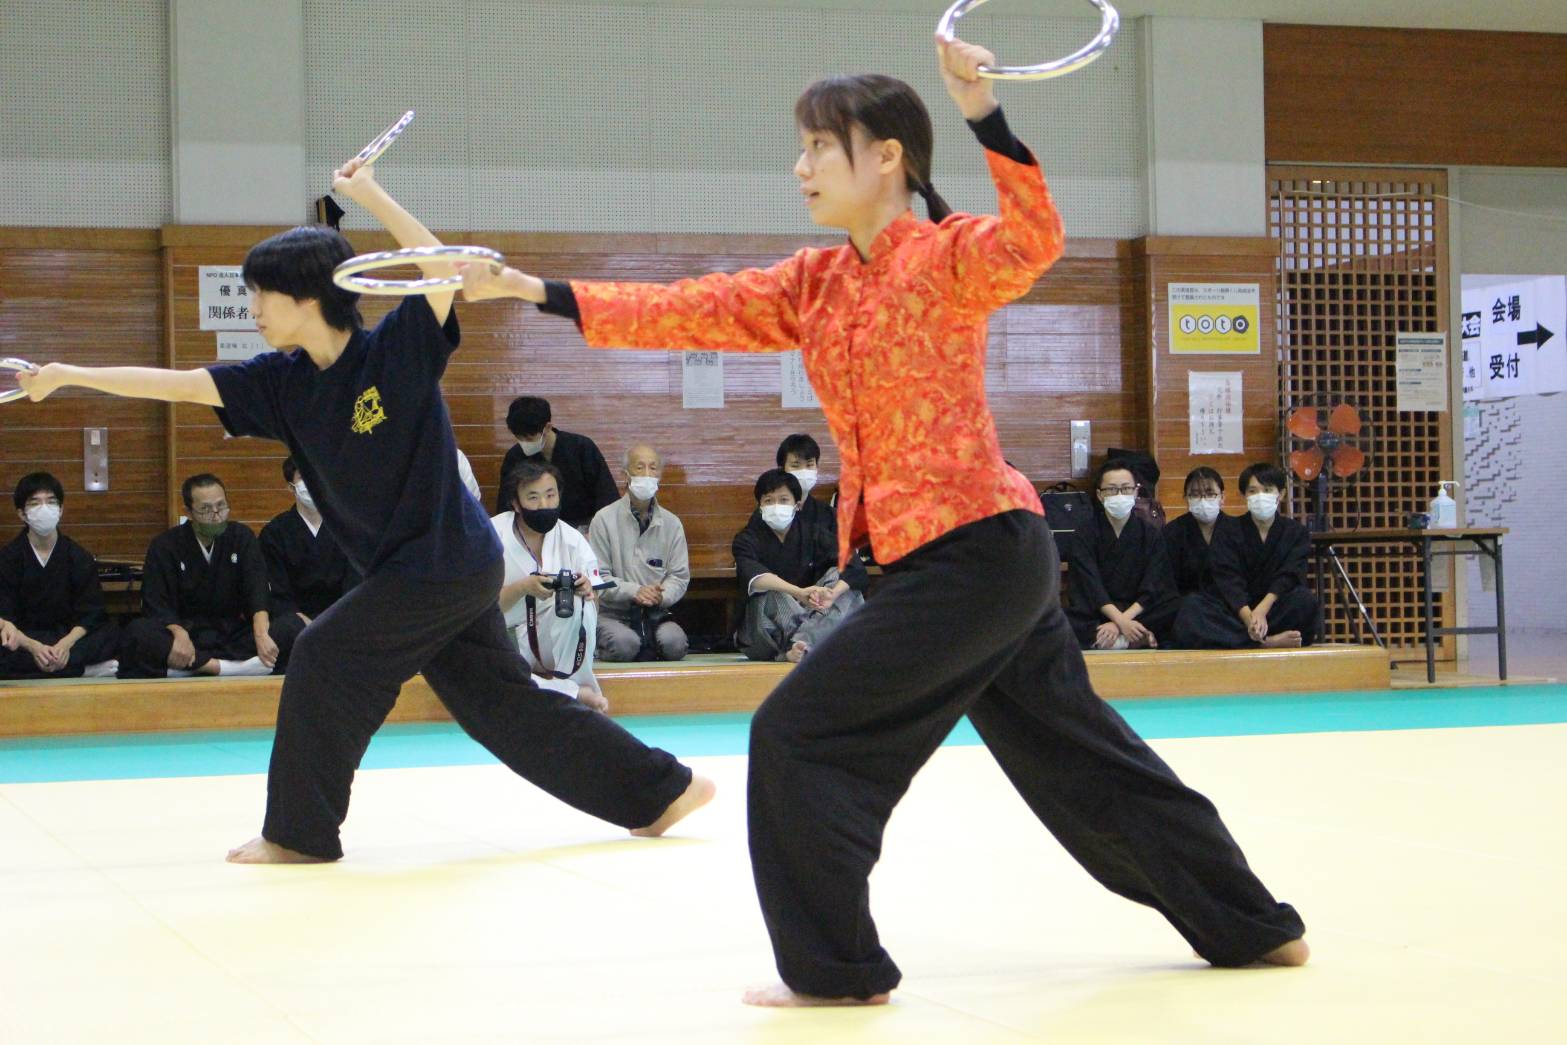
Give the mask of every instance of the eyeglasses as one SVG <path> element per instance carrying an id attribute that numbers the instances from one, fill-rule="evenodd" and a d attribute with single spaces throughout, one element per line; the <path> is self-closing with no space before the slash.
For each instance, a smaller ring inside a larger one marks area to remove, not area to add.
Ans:
<path id="1" fill-rule="evenodd" d="M 214 506 L 203 506 L 193 508 L 191 512 L 193 517 L 208 520 L 219 520 L 229 513 L 229 506 L 224 503 Z"/>
<path id="2" fill-rule="evenodd" d="M 1099 488 L 1099 492 L 1107 496 L 1122 495 L 1135 495 L 1138 491 L 1140 487 L 1136 484 L 1123 484 L 1112 486 L 1103 486 Z"/>

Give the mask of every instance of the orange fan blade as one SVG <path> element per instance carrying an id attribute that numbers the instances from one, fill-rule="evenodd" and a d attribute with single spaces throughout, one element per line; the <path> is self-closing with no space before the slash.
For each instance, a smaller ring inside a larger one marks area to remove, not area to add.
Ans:
<path id="1" fill-rule="evenodd" d="M 1305 450 L 1298 450 L 1290 453 L 1290 464 L 1296 475 L 1302 479 L 1309 481 L 1317 478 L 1324 465 L 1324 456 L 1322 451 L 1315 447 Z"/>
<path id="2" fill-rule="evenodd" d="M 1362 422 L 1357 410 L 1351 404 L 1343 403 L 1335 407 L 1330 414 L 1328 422 L 1328 430 L 1335 434 L 1343 436 L 1352 436 L 1361 434 Z"/>
<path id="3" fill-rule="evenodd" d="M 1332 470 L 1334 475 L 1339 478 L 1346 478 L 1356 473 L 1365 465 L 1367 458 L 1363 451 L 1353 446 L 1346 445 L 1340 447 L 1334 454 L 1332 462 Z"/>
<path id="4" fill-rule="evenodd" d="M 1299 438 L 1309 440 L 1317 438 L 1320 432 L 1316 417 L 1317 413 L 1315 408 L 1303 407 L 1292 411 L 1287 422 L 1287 427 L 1291 434 Z"/>

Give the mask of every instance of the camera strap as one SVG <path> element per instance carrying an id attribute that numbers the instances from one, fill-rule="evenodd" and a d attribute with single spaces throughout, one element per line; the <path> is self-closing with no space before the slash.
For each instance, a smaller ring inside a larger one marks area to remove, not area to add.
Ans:
<path id="1" fill-rule="evenodd" d="M 525 597 L 527 637 L 534 659 L 534 673 L 546 678 L 569 679 L 581 668 L 585 660 L 587 641 L 585 623 L 579 621 L 579 636 L 573 666 L 570 672 L 552 671 L 544 668 L 537 630 L 537 604 L 535 598 L 530 595 Z"/>

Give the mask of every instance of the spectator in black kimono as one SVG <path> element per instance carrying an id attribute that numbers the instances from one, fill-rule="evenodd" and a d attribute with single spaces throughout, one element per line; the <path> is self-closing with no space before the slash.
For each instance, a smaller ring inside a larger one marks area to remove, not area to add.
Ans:
<path id="1" fill-rule="evenodd" d="M 1069 593 L 1067 614 L 1081 648 L 1087 649 L 1153 648 L 1168 642 L 1178 606 L 1158 527 L 1133 511 L 1139 488 L 1130 464 L 1120 458 L 1106 461 L 1096 472 L 1095 487 L 1099 510 L 1090 515 L 1066 546 Z"/>
<path id="2" fill-rule="evenodd" d="M 1305 526 L 1277 513 L 1286 478 L 1276 465 L 1261 462 L 1244 469 L 1239 482 L 1247 499 L 1248 515 L 1216 535 L 1210 550 L 1210 580 L 1200 595 L 1185 602 L 1177 623 L 1176 642 L 1189 648 L 1297 647 L 1314 643 L 1319 633 L 1320 604 L 1306 583 L 1311 544 Z"/>
<path id="3" fill-rule="evenodd" d="M 0 679 L 53 678 L 113 675 L 118 666 L 114 660 L 119 639 L 117 630 L 108 620 L 93 555 L 59 531 L 65 496 L 60 480 L 45 471 L 23 476 L 14 491 L 14 504 L 25 529 L 0 550 Z"/>
<path id="4" fill-rule="evenodd" d="M 225 486 L 217 476 L 203 473 L 185 480 L 181 494 L 190 519 L 154 538 L 147 551 L 143 589 L 143 615 L 128 626 L 118 675 L 122 678 L 151 678 L 188 675 L 269 675 L 277 665 L 278 645 L 271 633 L 266 566 L 259 542 L 248 527 L 230 520 Z"/>
<path id="5" fill-rule="evenodd" d="M 265 561 L 269 590 L 270 633 L 279 647 L 277 670 L 284 669 L 294 641 L 306 626 L 354 586 L 355 575 L 339 545 L 323 527 L 323 520 L 305 481 L 291 457 L 284 460 L 281 471 L 297 503 L 264 525 L 259 540 Z"/>

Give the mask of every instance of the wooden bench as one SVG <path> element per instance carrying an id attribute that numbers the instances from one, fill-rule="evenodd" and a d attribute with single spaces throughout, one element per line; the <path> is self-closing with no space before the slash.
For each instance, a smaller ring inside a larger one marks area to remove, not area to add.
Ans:
<path id="1" fill-rule="evenodd" d="M 282 678 L 159 680 L 155 681 L 69 680 L 0 684 L 0 737 L 212 729 L 269 728 L 274 725 Z M 1323 645 L 1302 650 L 1213 651 L 1131 651 L 1088 654 L 1089 675 L 1100 696 L 1116 699 L 1154 699 L 1172 697 L 1389 689 L 1388 654 L 1374 646 Z M 752 663 L 733 655 L 696 656 L 678 664 L 602 665 L 597 671 L 615 715 L 693 714 L 752 711 L 793 667 L 783 663 Z M 390 722 L 449 721 L 449 716 L 421 676 L 406 683 Z"/>

